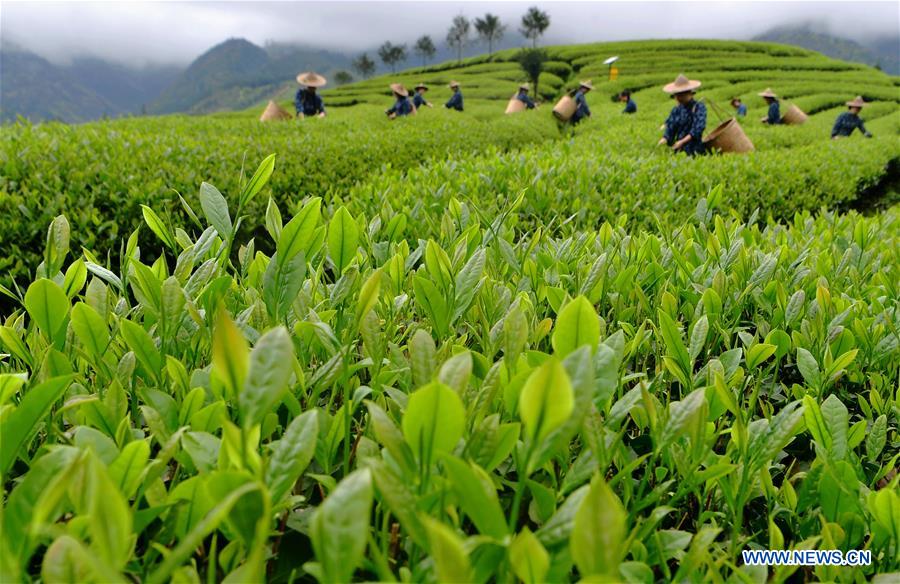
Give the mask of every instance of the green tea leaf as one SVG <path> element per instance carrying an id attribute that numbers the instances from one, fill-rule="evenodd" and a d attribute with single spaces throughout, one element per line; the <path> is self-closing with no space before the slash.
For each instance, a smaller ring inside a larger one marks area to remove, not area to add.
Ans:
<path id="1" fill-rule="evenodd" d="M 226 239 L 230 238 L 232 234 L 232 222 L 228 209 L 228 205 L 226 200 L 216 187 L 206 182 L 202 182 L 199 195 L 201 207 L 208 222 L 214 227 L 221 238 Z"/>
<path id="2" fill-rule="evenodd" d="M 12 412 L 6 415 L 0 425 L 0 476 L 6 477 L 9 470 L 17 458 L 25 453 L 20 451 L 27 445 L 31 437 L 38 429 L 42 420 L 50 411 L 53 405 L 63 394 L 73 379 L 71 375 L 52 378 L 39 385 L 29 388 L 22 399 Z"/>
<path id="3" fill-rule="evenodd" d="M 526 432 L 530 439 L 540 443 L 547 435 L 566 421 L 574 410 L 574 395 L 569 377 L 558 358 L 552 357 L 530 374 L 522 390 L 519 400 L 519 412 Z"/>
<path id="4" fill-rule="evenodd" d="M 434 461 L 435 454 L 452 451 L 462 436 L 465 424 L 465 408 L 458 394 L 442 383 L 433 382 L 415 391 L 410 397 L 402 422 L 403 435 L 418 459 L 424 466 Z"/>
<path id="5" fill-rule="evenodd" d="M 64 292 L 57 284 L 50 280 L 42 278 L 32 283 L 26 292 L 24 300 L 25 307 L 28 313 L 35 322 L 42 333 L 53 342 L 57 341 L 64 332 L 64 326 L 67 320 L 70 304 Z"/>
<path id="6" fill-rule="evenodd" d="M 618 573 L 618 568 L 627 550 L 624 545 L 627 537 L 627 522 L 628 516 L 621 502 L 599 474 L 591 480 L 590 490 L 578 509 L 574 521 L 570 542 L 572 556 L 583 577 L 598 576 L 615 580 Z M 602 530 L 596 527 L 603 526 Z"/>
<path id="7" fill-rule="evenodd" d="M 509 547 L 509 560 L 514 572 L 519 579 L 526 584 L 538 584 L 545 581 L 550 562 L 550 556 L 527 526 L 513 539 Z"/>
<path id="8" fill-rule="evenodd" d="M 564 306 L 559 313 L 552 338 L 552 345 L 556 354 L 561 359 L 579 347 L 586 344 L 594 348 L 598 345 L 600 337 L 600 327 L 598 317 L 591 303 L 582 295 L 580 295 Z"/>
<path id="9" fill-rule="evenodd" d="M 340 481 L 335 489 L 316 510 L 310 524 L 310 536 L 315 554 L 321 568 L 324 582 L 337 583 L 350 582 L 354 572 L 363 559 L 369 527 L 369 519 L 373 498 L 372 477 L 368 470 L 357 470 Z"/>
<path id="10" fill-rule="evenodd" d="M 297 417 L 287 426 L 281 439 L 271 445 L 272 455 L 266 468 L 265 481 L 270 491 L 273 503 L 278 503 L 289 493 L 312 459 L 315 451 L 319 431 L 317 414 L 315 410 L 310 410 Z"/>
<path id="11" fill-rule="evenodd" d="M 328 248 L 331 259 L 334 263 L 337 274 L 341 274 L 349 265 L 356 255 L 359 236 L 359 230 L 355 220 L 348 210 L 342 206 L 337 211 L 329 224 L 328 233 Z"/>
<path id="12" fill-rule="evenodd" d="M 277 406 L 288 389 L 288 383 L 293 371 L 293 344 L 285 327 L 278 327 L 263 334 L 250 354 L 246 378 L 243 382 L 243 389 L 239 390 L 238 399 L 242 422 L 245 426 L 250 427 L 262 422 L 263 417 Z M 230 359 L 240 360 L 240 355 L 231 355 Z"/>

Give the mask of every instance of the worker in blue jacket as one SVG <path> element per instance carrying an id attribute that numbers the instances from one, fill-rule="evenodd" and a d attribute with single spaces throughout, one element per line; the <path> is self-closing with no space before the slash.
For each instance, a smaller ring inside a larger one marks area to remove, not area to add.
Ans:
<path id="1" fill-rule="evenodd" d="M 415 93 L 413 99 L 413 104 L 417 110 L 424 106 L 431 108 L 433 105 L 425 99 L 424 95 L 428 88 L 424 83 L 419 83 L 415 88 Z"/>
<path id="2" fill-rule="evenodd" d="M 446 102 L 445 107 L 448 109 L 453 109 L 462 112 L 463 110 L 463 97 L 461 92 L 459 83 L 456 81 L 451 81 L 449 86 L 453 93 L 450 99 Z"/>
<path id="3" fill-rule="evenodd" d="M 632 98 L 630 90 L 626 90 L 621 92 L 619 96 L 619 101 L 626 103 L 625 107 L 622 112 L 624 114 L 633 114 L 637 112 L 637 108 L 636 104 Z"/>
<path id="4" fill-rule="evenodd" d="M 578 123 L 585 118 L 590 118 L 592 115 L 590 110 L 586 101 L 586 94 L 593 89 L 593 87 L 590 80 L 580 81 L 579 86 L 574 95 L 574 100 L 576 104 L 576 110 L 571 119 L 571 123 L 574 125 Z"/>
<path id="5" fill-rule="evenodd" d="M 757 94 L 764 99 L 768 105 L 768 112 L 766 117 L 761 120 L 764 123 L 771 125 L 781 124 L 782 120 L 780 114 L 780 104 L 777 96 L 769 87 L 763 92 Z"/>
<path id="6" fill-rule="evenodd" d="M 700 80 L 691 80 L 683 75 L 679 75 L 674 82 L 666 85 L 663 90 L 679 102 L 671 111 L 664 125 L 664 136 L 659 140 L 658 145 L 668 145 L 675 152 L 681 151 L 690 156 L 704 153 L 704 146 L 702 136 L 706 126 L 707 116 L 706 105 L 695 99 L 696 89 L 701 86 Z"/>
<path id="7" fill-rule="evenodd" d="M 862 97 L 858 95 L 854 100 L 846 102 L 849 110 L 840 114 L 836 120 L 831 133 L 832 139 L 850 136 L 856 128 L 868 138 L 872 138 L 872 134 L 866 130 L 863 121 L 859 116 L 862 107 L 866 105 Z"/>
<path id="8" fill-rule="evenodd" d="M 305 72 L 298 75 L 296 79 L 301 86 L 296 92 L 294 101 L 297 114 L 297 117 L 310 117 L 314 116 L 325 117 L 325 109 L 323 99 L 317 92 L 317 88 L 324 86 L 327 82 L 326 78 L 314 72 Z"/>
<path id="9" fill-rule="evenodd" d="M 731 101 L 731 105 L 736 111 L 736 117 L 745 117 L 747 113 L 747 106 L 742 103 L 741 97 L 733 97 Z"/>
<path id="10" fill-rule="evenodd" d="M 415 108 L 408 98 L 408 90 L 401 84 L 396 83 L 389 85 L 392 91 L 395 99 L 394 105 L 385 112 L 391 120 L 400 117 L 407 116 L 416 112 Z"/>
<path id="11" fill-rule="evenodd" d="M 523 83 L 519 86 L 516 98 L 517 99 L 522 102 L 526 105 L 526 109 L 534 109 L 536 106 L 535 102 L 530 98 L 528 94 L 530 87 L 528 83 Z"/>

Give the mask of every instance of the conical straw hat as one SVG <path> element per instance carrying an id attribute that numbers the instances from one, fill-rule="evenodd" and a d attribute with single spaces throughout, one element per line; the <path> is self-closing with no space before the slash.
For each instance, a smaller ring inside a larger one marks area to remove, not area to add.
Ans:
<path id="1" fill-rule="evenodd" d="M 421 89 L 425 89 L 427 92 L 428 88 L 426 84 L 425 86 L 425 83 L 420 83 L 416 85 L 414 89 L 417 90 L 421 88 Z"/>
<path id="2" fill-rule="evenodd" d="M 854 100 L 846 102 L 846 105 L 852 107 L 856 107 L 863 108 L 867 103 L 863 100 L 862 96 L 857 96 Z"/>
<path id="3" fill-rule="evenodd" d="M 455 88 L 459 87 L 459 82 L 454 80 L 453 80 L 449 83 L 449 87 L 451 88 Z"/>
<path id="4" fill-rule="evenodd" d="M 518 88 L 519 90 L 530 91 L 530 85 L 526 82 L 521 84 L 520 84 Z"/>
<path id="5" fill-rule="evenodd" d="M 390 85 L 391 90 L 395 93 L 404 97 L 408 97 L 408 91 L 403 85 L 398 83 L 395 83 Z"/>
<path id="6" fill-rule="evenodd" d="M 305 72 L 299 74 L 296 79 L 299 84 L 309 87 L 319 87 L 324 86 L 327 82 L 326 78 L 314 72 Z"/>
<path id="7" fill-rule="evenodd" d="M 587 80 L 583 80 L 579 82 L 579 87 L 584 87 L 588 89 L 593 89 L 593 86 L 590 79 Z"/>
<path id="8" fill-rule="evenodd" d="M 278 104 L 271 100 L 270 100 L 260 117 L 260 121 L 272 121 L 283 120 L 292 118 L 291 114 L 283 109 Z"/>
<path id="9" fill-rule="evenodd" d="M 682 74 L 679 74 L 675 81 L 664 86 L 663 91 L 670 94 L 676 94 L 695 90 L 701 86 L 701 82 L 698 80 L 691 80 Z"/>
<path id="10" fill-rule="evenodd" d="M 774 93 L 771 89 L 772 88 L 766 88 L 766 90 L 760 93 L 758 93 L 758 96 L 762 97 L 777 98 L 777 94 Z"/>

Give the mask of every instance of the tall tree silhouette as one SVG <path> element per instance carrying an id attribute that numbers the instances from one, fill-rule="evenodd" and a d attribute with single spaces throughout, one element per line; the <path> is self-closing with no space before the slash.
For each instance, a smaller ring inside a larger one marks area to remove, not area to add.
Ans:
<path id="1" fill-rule="evenodd" d="M 406 44 L 395 45 L 388 41 L 387 40 L 378 50 L 379 56 L 383 63 L 391 68 L 392 72 L 396 72 L 397 65 L 407 60 Z"/>
<path id="2" fill-rule="evenodd" d="M 433 41 L 429 35 L 424 35 L 417 40 L 413 48 L 415 53 L 422 58 L 423 68 L 432 59 L 433 59 L 436 53 L 436 48 Z"/>
<path id="3" fill-rule="evenodd" d="M 353 69 L 366 79 L 370 77 L 375 72 L 376 64 L 370 59 L 366 53 L 364 53 L 352 61 L 352 65 Z"/>
<path id="4" fill-rule="evenodd" d="M 488 44 L 489 56 L 492 56 L 494 43 L 501 40 L 507 27 L 501 23 L 499 17 L 488 12 L 483 18 L 475 18 L 474 25 L 480 39 Z"/>
<path id="5" fill-rule="evenodd" d="M 459 15 L 454 18 L 451 26 L 447 34 L 446 40 L 448 45 L 452 48 L 456 49 L 458 61 L 461 61 L 463 49 L 469 40 L 469 34 L 471 26 L 469 21 L 464 15 Z"/>
<path id="6" fill-rule="evenodd" d="M 522 18 L 522 27 L 520 31 L 524 36 L 532 41 L 532 47 L 536 48 L 538 38 L 542 36 L 544 32 L 550 25 L 550 16 L 546 13 L 535 6 L 530 8 Z"/>

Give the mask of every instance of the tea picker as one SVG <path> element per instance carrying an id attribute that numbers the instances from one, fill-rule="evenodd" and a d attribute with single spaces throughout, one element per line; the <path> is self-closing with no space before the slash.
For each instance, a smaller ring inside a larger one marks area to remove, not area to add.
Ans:
<path id="1" fill-rule="evenodd" d="M 416 109 L 408 98 L 409 94 L 407 89 L 400 83 L 395 83 L 390 85 L 395 101 L 391 108 L 385 111 L 389 119 L 406 116 L 416 113 Z"/>
<path id="2" fill-rule="evenodd" d="M 707 113 L 705 104 L 694 99 L 697 90 L 701 85 L 700 80 L 692 80 L 681 74 L 673 82 L 664 86 L 663 91 L 671 95 L 678 103 L 671 111 L 665 123 L 663 137 L 658 141 L 658 145 L 668 145 L 674 151 L 682 151 L 689 155 L 700 154 L 704 152 L 704 144 L 702 140 L 702 136 L 706 126 Z"/>
<path id="3" fill-rule="evenodd" d="M 415 86 L 415 94 L 413 98 L 413 104 L 417 110 L 423 106 L 428 106 L 426 107 L 433 108 L 433 104 L 427 101 L 424 96 L 425 92 L 428 91 L 428 87 L 424 83 L 420 83 Z"/>
<path id="4" fill-rule="evenodd" d="M 453 93 L 450 99 L 445 103 L 445 108 L 463 112 L 463 96 L 460 89 L 460 84 L 456 81 L 451 81 L 449 86 Z"/>
<path id="5" fill-rule="evenodd" d="M 582 80 L 572 96 L 568 95 L 564 95 L 553 108 L 553 114 L 561 123 L 569 122 L 573 125 L 577 124 L 583 119 L 592 115 L 586 101 L 586 94 L 594 88 L 590 80 Z"/>
<path id="6" fill-rule="evenodd" d="M 780 104 L 777 95 L 769 88 L 757 94 L 764 99 L 768 105 L 767 116 L 761 119 L 762 123 L 772 125 L 782 124 L 782 119 L 780 113 Z"/>
<path id="7" fill-rule="evenodd" d="M 301 86 L 296 93 L 294 102 L 297 114 L 297 117 L 303 118 L 309 116 L 325 117 L 326 114 L 323 100 L 321 96 L 317 94 L 317 88 L 324 86 L 327 82 L 326 78 L 314 72 L 305 72 L 298 75 L 296 79 Z"/>
<path id="8" fill-rule="evenodd" d="M 871 138 L 872 134 L 866 130 L 863 121 L 858 115 L 861 110 L 866 104 L 861 95 L 857 96 L 854 100 L 846 102 L 849 110 L 840 114 L 836 120 L 831 133 L 831 139 L 850 136 L 854 130 L 859 129 L 867 138 Z"/>

